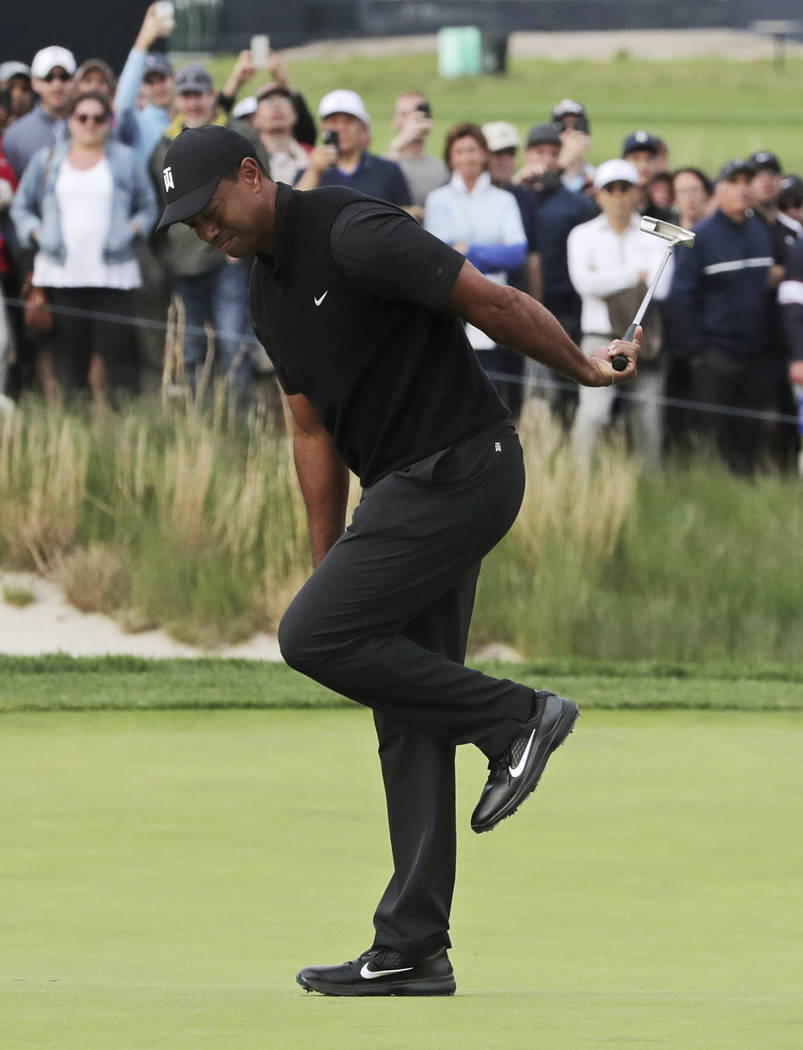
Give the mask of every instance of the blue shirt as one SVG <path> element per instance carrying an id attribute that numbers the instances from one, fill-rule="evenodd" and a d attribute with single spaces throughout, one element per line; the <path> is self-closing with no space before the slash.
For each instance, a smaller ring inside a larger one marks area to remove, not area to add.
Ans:
<path id="1" fill-rule="evenodd" d="M 412 199 L 406 179 L 399 165 L 394 162 L 365 151 L 362 155 L 358 166 L 352 174 L 345 173 L 336 167 L 330 168 L 323 172 L 319 186 L 344 186 L 376 198 L 404 207 L 412 205 Z"/>
<path id="2" fill-rule="evenodd" d="M 115 99 L 115 113 L 118 125 L 118 134 L 121 141 L 132 147 L 141 163 L 146 166 L 153 151 L 170 124 L 171 118 L 167 110 L 150 104 L 140 111 L 137 107 L 137 103 L 144 73 L 146 53 L 135 48 L 130 52 L 119 79 Z"/>
<path id="3" fill-rule="evenodd" d="M 50 117 L 39 103 L 33 110 L 10 126 L 3 138 L 3 149 L 6 157 L 19 179 L 35 153 L 44 147 L 50 148 L 58 143 L 66 142 L 69 137 L 66 119 Z"/>

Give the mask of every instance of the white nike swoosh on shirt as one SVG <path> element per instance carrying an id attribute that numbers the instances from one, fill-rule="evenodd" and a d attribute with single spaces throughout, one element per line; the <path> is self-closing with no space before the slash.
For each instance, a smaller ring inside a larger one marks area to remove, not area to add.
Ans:
<path id="1" fill-rule="evenodd" d="M 314 302 L 316 306 L 320 306 L 326 297 L 328 293 L 328 289 L 319 297 L 321 298 L 314 297 Z"/>
<path id="2" fill-rule="evenodd" d="M 369 968 L 368 963 L 365 963 L 360 972 L 360 976 L 366 979 L 373 979 L 385 976 L 412 970 L 414 967 L 408 967 L 397 969 L 374 971 Z"/>
<path id="3" fill-rule="evenodd" d="M 522 757 L 516 767 L 509 767 L 509 773 L 511 777 L 518 778 L 522 773 L 532 746 L 536 732 L 534 729 L 531 734 Z"/>

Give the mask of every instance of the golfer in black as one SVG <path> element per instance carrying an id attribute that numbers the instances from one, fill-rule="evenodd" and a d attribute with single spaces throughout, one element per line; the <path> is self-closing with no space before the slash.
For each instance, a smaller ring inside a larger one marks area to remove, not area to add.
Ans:
<path id="1" fill-rule="evenodd" d="M 183 132 L 167 150 L 164 173 L 167 200 L 160 227 L 183 220 L 204 240 L 234 258 L 255 254 L 250 297 L 256 332 L 273 360 L 293 416 L 296 467 L 308 514 L 315 571 L 285 612 L 278 635 L 287 664 L 374 711 L 386 797 L 394 870 L 374 915 L 374 945 L 353 961 L 337 966 L 303 968 L 296 979 L 304 988 L 334 995 L 450 995 L 456 986 L 447 953 L 456 850 L 454 761 L 456 744 L 472 743 L 488 757 L 490 774 L 471 820 L 475 832 L 489 831 L 533 792 L 549 757 L 573 728 L 579 710 L 571 700 L 468 669 L 463 664 L 480 560 L 509 531 L 525 490 L 522 455 L 516 432 L 465 338 L 463 320 L 476 324 L 495 340 L 593 387 L 633 378 L 639 344 L 616 341 L 585 358 L 550 313 L 526 295 L 486 280 L 457 252 L 427 233 L 401 209 L 342 187 L 299 192 L 267 178 L 248 141 L 229 129 L 212 126 Z M 347 528 L 345 521 L 349 469 L 362 480 L 363 497 Z M 616 373 L 610 363 L 615 352 L 627 356 L 627 369 Z"/>

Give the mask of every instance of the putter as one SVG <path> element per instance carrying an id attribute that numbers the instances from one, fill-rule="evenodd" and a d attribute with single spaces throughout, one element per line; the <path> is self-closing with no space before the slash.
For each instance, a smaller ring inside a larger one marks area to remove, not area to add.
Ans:
<path id="1" fill-rule="evenodd" d="M 622 341 L 631 341 L 650 303 L 665 266 L 675 247 L 679 245 L 690 246 L 694 244 L 696 234 L 681 227 L 650 216 L 642 216 L 640 227 L 642 231 L 669 241 L 663 257 L 641 303 L 633 321 L 622 337 Z M 622 354 L 616 354 L 612 360 L 612 369 L 622 372 L 627 366 L 628 358 Z"/>

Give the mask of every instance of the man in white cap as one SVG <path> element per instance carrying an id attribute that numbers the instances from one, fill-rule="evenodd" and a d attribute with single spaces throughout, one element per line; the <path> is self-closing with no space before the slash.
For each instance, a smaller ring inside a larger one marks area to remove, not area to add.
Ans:
<path id="1" fill-rule="evenodd" d="M 297 183 L 297 188 L 306 190 L 324 186 L 344 186 L 402 207 L 409 207 L 413 201 L 404 175 L 398 164 L 368 151 L 371 121 L 362 99 L 356 92 L 346 89 L 338 89 L 323 96 L 317 113 L 321 121 L 322 145 L 313 150 L 308 167 Z"/>
<path id="2" fill-rule="evenodd" d="M 582 333 L 581 348 L 587 355 L 603 341 L 619 338 L 630 322 L 664 254 L 664 242 L 641 231 L 638 205 L 640 196 L 639 173 L 633 164 L 623 159 L 611 159 L 598 167 L 594 183 L 601 215 L 571 230 L 567 244 L 568 264 L 571 280 L 582 301 Z M 658 353 L 660 346 L 660 323 L 657 311 L 651 310 L 646 316 L 636 398 L 628 402 L 637 448 L 644 458 L 655 465 L 660 459 L 662 435 L 660 396 L 663 392 L 664 372 Z M 590 461 L 601 426 L 610 421 L 617 390 L 613 386 L 591 391 L 579 387 L 579 401 L 572 431 L 572 443 L 577 454 L 584 461 Z M 664 300 L 670 287 L 672 264 L 671 259 L 655 293 L 655 300 Z"/>
<path id="3" fill-rule="evenodd" d="M 38 51 L 31 64 L 32 84 L 39 101 L 32 111 L 12 125 L 4 137 L 3 146 L 7 158 L 18 177 L 22 175 L 32 156 L 41 148 L 52 146 L 68 137 L 66 114 L 72 82 L 76 69 L 76 62 L 72 52 L 55 44 Z"/>

